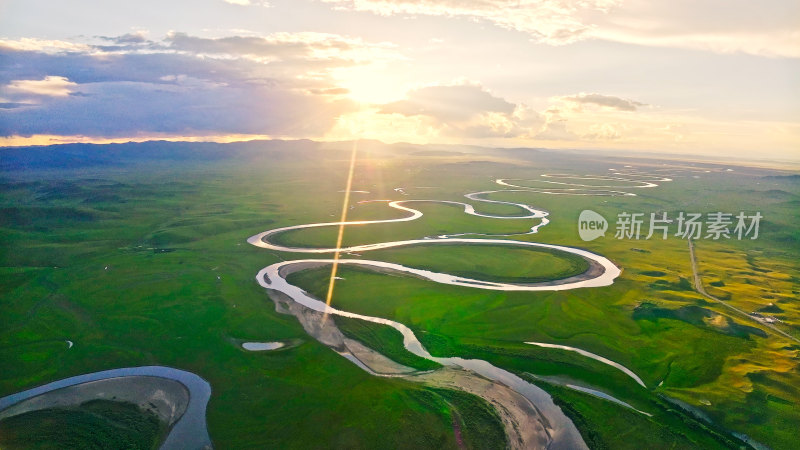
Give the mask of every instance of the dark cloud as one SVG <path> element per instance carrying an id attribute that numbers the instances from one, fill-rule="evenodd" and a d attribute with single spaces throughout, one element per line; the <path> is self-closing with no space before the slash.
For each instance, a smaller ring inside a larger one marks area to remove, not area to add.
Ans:
<path id="1" fill-rule="evenodd" d="M 241 87 L 196 85 L 185 87 L 133 82 L 101 82 L 81 86 L 89 95 L 81 97 L 73 96 L 51 99 L 35 107 L 17 109 L 4 114 L 0 134 L 9 135 L 55 134 L 59 135 L 124 136 L 150 132 L 182 134 L 270 134 L 292 136 L 318 136 L 327 131 L 334 123 L 336 117 L 348 109 L 348 102 L 324 102 L 315 97 L 293 91 L 260 86 Z"/>
<path id="2" fill-rule="evenodd" d="M 297 43 L 288 41 L 284 47 L 274 42 L 267 46 L 256 45 L 264 57 L 272 50 L 274 56 L 268 64 L 249 58 L 239 57 L 241 53 L 226 53 L 220 58 L 203 56 L 202 45 L 183 34 L 185 42 L 195 42 L 197 47 L 192 51 L 187 44 L 177 53 L 173 47 L 175 40 L 153 46 L 130 35 L 108 39 L 115 42 L 147 45 L 148 51 L 124 51 L 104 54 L 97 46 L 88 51 L 50 52 L 17 50 L 5 47 L 0 49 L 0 132 L 1 136 L 44 134 L 115 137 L 152 133 L 195 134 L 267 134 L 297 137 L 313 137 L 322 135 L 333 126 L 338 116 L 355 109 L 353 102 L 335 95 L 344 93 L 324 71 L 339 64 L 335 57 L 325 60 L 314 57 L 302 58 L 303 51 L 293 55 L 292 61 L 285 60 Z M 49 77 L 62 77 L 72 83 L 70 95 L 32 99 L 30 94 L 13 88 L 13 82 L 21 80 L 43 80 Z M 234 39 L 221 44 L 220 52 L 234 43 L 238 46 L 244 41 Z M 303 76 L 310 71 L 317 77 Z"/>
<path id="3" fill-rule="evenodd" d="M 164 41 L 169 49 L 199 54 L 210 54 L 235 55 L 261 58 L 270 63 L 277 61 L 324 61 L 338 64 L 367 62 L 390 48 L 387 44 L 367 44 L 359 39 L 349 38 L 333 34 L 312 32 L 292 33 L 277 33 L 267 37 L 247 36 L 235 36 L 219 38 L 207 38 L 192 36 L 185 33 L 171 32 Z"/>
<path id="4" fill-rule="evenodd" d="M 152 42 L 147 40 L 147 39 L 143 33 L 128 33 L 123 35 L 115 37 L 99 36 L 99 38 L 107 41 L 113 42 L 117 44 L 142 44 Z"/>
<path id="5" fill-rule="evenodd" d="M 619 97 L 593 93 L 591 94 L 579 94 L 574 96 L 564 97 L 562 99 L 578 104 L 593 104 L 599 106 L 610 108 L 622 111 L 635 111 L 642 106 L 647 106 L 647 104 Z"/>
<path id="6" fill-rule="evenodd" d="M 31 105 L 26 103 L 12 102 L 0 102 L 0 109 L 12 109 L 21 108 L 26 106 L 30 106 Z"/>
<path id="7" fill-rule="evenodd" d="M 276 58 L 291 58 L 308 56 L 312 48 L 312 43 L 297 40 L 288 42 L 271 40 L 259 37 L 250 37 L 236 36 L 212 39 L 191 36 L 185 33 L 171 33 L 165 40 L 172 49 L 187 51 L 195 53 L 226 54 L 237 54 L 261 56 Z"/>

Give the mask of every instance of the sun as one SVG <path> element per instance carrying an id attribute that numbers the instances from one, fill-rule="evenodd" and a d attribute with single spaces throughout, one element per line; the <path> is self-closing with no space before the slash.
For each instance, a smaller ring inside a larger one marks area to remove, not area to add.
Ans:
<path id="1" fill-rule="evenodd" d="M 366 106 L 383 104 L 398 100 L 403 98 L 408 88 L 408 82 L 396 74 L 392 73 L 385 69 L 381 69 L 371 66 L 364 67 L 353 67 L 336 69 L 332 74 L 337 85 L 348 90 L 347 97 Z"/>

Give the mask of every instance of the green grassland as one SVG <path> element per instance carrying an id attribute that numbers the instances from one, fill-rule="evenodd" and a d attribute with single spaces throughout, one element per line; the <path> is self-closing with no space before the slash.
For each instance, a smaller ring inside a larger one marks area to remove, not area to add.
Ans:
<path id="1" fill-rule="evenodd" d="M 405 205 L 423 212 L 423 217 L 414 221 L 372 225 L 356 225 L 348 226 L 342 245 L 346 247 L 368 243 L 412 239 L 445 234 L 462 232 L 466 230 L 487 230 L 491 233 L 504 234 L 529 232 L 529 220 L 500 220 L 463 214 L 462 206 L 430 203 L 413 203 Z M 337 230 L 335 227 L 320 227 L 288 231 L 274 236 L 273 242 L 292 247 L 321 247 L 330 248 L 335 247 Z M 408 216 L 410 213 L 398 214 L 389 212 L 386 218 Z M 338 220 L 338 214 L 336 220 L 332 217 L 320 218 L 322 222 L 333 222 Z M 360 215 L 348 216 L 348 220 L 362 220 Z M 353 209 L 354 214 L 359 212 L 363 207 L 359 206 Z M 386 212 L 390 211 L 387 206 L 381 205 Z M 378 205 L 370 205 L 372 210 Z"/>
<path id="2" fill-rule="evenodd" d="M 343 266 L 333 305 L 348 311 L 395 319 L 412 327 L 433 355 L 476 357 L 519 372 L 562 375 L 602 388 L 646 411 L 665 406 L 656 394 L 670 395 L 699 408 L 725 429 L 739 431 L 776 448 L 792 447 L 792 423 L 800 418 L 791 408 L 798 400 L 798 348 L 794 343 L 770 334 L 755 321 L 735 315 L 694 292 L 686 241 L 678 238 L 639 241 L 603 239 L 588 244 L 578 240 L 575 225 L 579 211 L 592 208 L 610 218 L 620 211 L 668 211 L 673 218 L 679 212 L 760 211 L 765 215 L 759 240 L 702 241 L 697 244 L 702 272 L 710 260 L 719 262 L 716 267 L 745 272 L 729 302 L 751 311 L 769 307 L 784 322 L 778 326 L 798 337 L 794 297 L 799 286 L 794 258 L 798 248 L 794 224 L 798 215 L 784 204 L 797 201 L 798 185 L 778 180 L 787 193 L 777 201 L 760 199 L 760 192 L 775 190 L 759 186 L 762 178 L 709 173 L 700 179 L 681 177 L 656 189 L 635 191 L 638 197 L 573 198 L 569 200 L 533 193 L 491 193 L 491 199 L 531 203 L 550 211 L 553 222 L 536 235 L 516 237 L 583 247 L 608 256 L 625 269 L 620 280 L 611 287 L 562 293 L 487 293 L 465 288 L 436 285 L 409 277 L 389 277 Z M 580 371 L 558 359 L 578 357 L 520 349 L 520 341 L 535 340 L 570 345 L 594 351 L 632 368 L 647 382 L 650 392 L 637 392 L 638 387 L 597 367 Z M 324 294 L 324 268 L 293 275 L 299 284 L 314 294 Z M 446 247 L 430 246 L 425 267 L 459 264 Z M 369 243 L 378 233 L 355 227 L 345 230 L 350 243 Z M 486 261 L 505 258 L 503 265 L 524 267 L 526 262 L 505 251 L 502 255 L 487 248 Z M 403 249 L 381 251 L 380 259 L 404 263 Z M 734 290 L 735 279 L 712 273 L 709 282 L 727 280 L 721 289 Z M 431 206 L 425 214 L 459 213 L 457 208 Z M 507 220 L 493 228 L 479 228 L 486 233 L 509 232 Z M 447 227 L 420 230 L 420 235 L 457 231 Z M 722 247 L 726 253 L 718 259 L 701 252 Z M 606 425 L 605 440 L 624 432 Z M 474 219 L 465 217 L 436 220 L 436 225 Z M 761 255 L 755 269 L 747 265 L 754 255 Z M 396 239 L 406 238 L 403 234 L 386 233 Z M 475 246 L 470 252 L 478 254 L 484 249 Z M 749 182 L 742 196 L 742 181 Z M 328 237 L 314 244 L 330 242 Z M 376 251 L 362 257 L 373 258 Z"/>
<path id="3" fill-rule="evenodd" d="M 352 339 L 356 340 L 373 349 L 377 349 L 385 356 L 401 364 L 420 370 L 430 370 L 440 368 L 441 364 L 417 356 L 405 350 L 402 340 L 402 333 L 386 325 L 339 316 L 334 319 L 337 326 L 344 335 Z"/>
<path id="4" fill-rule="evenodd" d="M 156 363 L 196 372 L 213 385 L 208 412 L 209 432 L 217 448 L 276 447 L 456 447 L 453 420 L 463 421 L 462 436 L 470 446 L 497 444 L 498 421 L 471 395 L 436 391 L 405 380 L 374 378 L 308 336 L 293 317 L 279 314 L 253 277 L 264 265 L 310 255 L 278 253 L 246 245 L 246 237 L 271 228 L 339 219 L 348 153 L 346 148 L 252 146 L 216 157 L 150 160 L 69 168 L 3 169 L 0 183 L 0 396 L 69 376 L 112 368 Z M 759 240 L 698 241 L 695 250 L 708 292 L 743 309 L 777 317 L 782 330 L 800 337 L 797 221 L 800 187 L 795 179 L 775 177 L 776 171 L 737 168 L 733 173 L 683 174 L 657 188 L 635 190 L 637 197 L 564 197 L 521 192 L 489 194 L 490 199 L 528 203 L 549 211 L 552 222 L 538 233 L 514 239 L 577 246 L 604 255 L 624 269 L 613 286 L 560 292 L 509 293 L 440 285 L 412 277 L 390 276 L 341 265 L 333 303 L 336 308 L 396 320 L 410 326 L 433 355 L 481 358 L 523 375 L 556 376 L 606 392 L 654 416 L 649 418 L 610 402 L 541 382 L 578 424 L 588 443 L 611 448 L 710 448 L 731 446 L 730 431 L 741 432 L 773 448 L 793 448 L 800 407 L 798 345 L 694 292 L 686 241 L 675 237 L 665 240 L 615 240 L 612 228 L 606 237 L 587 243 L 580 240 L 575 226 L 581 209 L 592 209 L 611 219 L 620 212 L 761 212 L 764 216 Z M 390 154 L 378 146 L 364 149 L 352 188 L 372 192 L 353 195 L 349 220 L 385 219 L 407 215 L 379 203 L 356 203 L 362 199 L 436 199 L 462 201 L 465 193 L 496 188 L 494 178 L 537 178 L 542 172 L 600 173 L 629 162 L 587 157 L 505 151 L 489 156 L 414 157 Z M 433 245 L 369 252 L 360 256 L 483 279 L 531 281 L 580 274 L 582 261 L 557 253 L 512 248 Z M 468 216 L 457 206 L 422 203 L 409 205 L 424 212 L 424 218 L 408 223 L 346 227 L 345 245 L 465 232 L 498 233 L 527 232 L 535 220 L 497 220 Z M 416 367 L 424 363 L 403 354 L 398 332 L 335 319 L 345 333 L 380 348 L 393 360 Z M 573 353 L 524 345 L 524 340 L 574 345 L 628 366 L 646 382 L 646 390 L 615 369 Z M 304 247 L 333 244 L 333 227 L 280 234 L 276 241 Z M 242 352 L 230 339 L 265 341 L 296 339 L 303 343 L 279 352 Z M 330 270 L 324 267 L 294 274 L 291 280 L 323 298 Z M 680 399 L 710 417 L 714 425 L 693 418 L 662 398 Z M 508 205 L 476 204 L 478 211 L 499 214 L 519 213 Z M 393 191 L 404 186 L 407 197 Z"/>
<path id="5" fill-rule="evenodd" d="M 93 400 L 72 408 L 54 408 L 32 411 L 0 420 L 0 447 L 11 450 L 16 449 L 70 449 L 83 448 L 87 449 L 116 448 L 149 450 L 158 448 L 161 436 L 166 430 L 165 424 L 161 423 L 156 415 L 140 408 L 136 404 L 101 400 Z"/>
<path id="6" fill-rule="evenodd" d="M 527 248 L 495 245 L 475 246 L 437 244 L 428 246 L 424 245 L 369 252 L 365 257 L 380 260 L 390 260 L 411 267 L 440 272 L 487 281 L 526 283 L 532 283 L 565 278 L 583 273 L 589 268 L 587 261 L 577 255 L 543 249 Z"/>
<path id="7" fill-rule="evenodd" d="M 425 403 L 438 406 L 441 410 L 449 414 L 454 425 L 461 429 L 461 444 L 464 448 L 473 449 L 502 449 L 507 448 L 507 440 L 498 415 L 490 405 L 482 399 L 473 395 L 458 391 L 443 389 L 428 389 L 420 391 Z"/>
<path id="8" fill-rule="evenodd" d="M 18 178 L 4 183 L 3 198 L 6 208 L 45 212 L 26 221 L 8 220 L 2 234 L 2 330 L 0 334 L 0 396 L 61 378 L 109 368 L 155 364 L 172 366 L 198 373 L 212 384 L 213 394 L 208 411 L 209 432 L 220 448 L 262 447 L 316 447 L 325 446 L 368 447 L 376 444 L 409 448 L 455 445 L 449 416 L 421 401 L 419 385 L 401 380 L 382 380 L 369 375 L 307 336 L 293 317 L 279 315 L 254 277 L 259 268 L 279 260 L 279 256 L 246 245 L 245 237 L 276 225 L 278 220 L 310 220 L 319 210 L 306 211 L 308 188 L 317 186 L 317 175 L 303 180 L 299 170 L 291 175 L 265 164 L 250 172 L 243 162 L 234 167 L 187 164 L 178 168 L 147 163 L 133 171 L 101 169 L 4 174 Z M 245 353 L 232 344 L 229 337 L 259 341 L 303 339 L 302 345 L 276 353 Z M 294 191 L 289 186 L 306 182 L 306 190 Z M 298 205 L 292 214 L 282 212 L 294 204 Z M 74 341 L 74 348 L 67 349 L 66 339 Z"/>

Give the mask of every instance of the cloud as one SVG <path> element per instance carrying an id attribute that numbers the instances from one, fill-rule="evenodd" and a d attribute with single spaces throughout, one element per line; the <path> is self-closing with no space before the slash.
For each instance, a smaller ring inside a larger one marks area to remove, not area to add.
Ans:
<path id="1" fill-rule="evenodd" d="M 754 7 L 751 0 L 731 0 L 721 3 L 717 0 L 433 0 L 323 0 L 339 9 L 366 11 L 381 15 L 422 15 L 470 19 L 529 34 L 534 41 L 554 45 L 563 45 L 587 39 L 595 39 L 639 45 L 695 49 L 723 53 L 739 52 L 762 56 L 800 58 L 800 34 L 797 30 L 797 23 L 800 16 L 800 4 L 794 0 L 764 0 Z"/>
<path id="2" fill-rule="evenodd" d="M 729 0 L 723 3 L 713 0 L 625 0 L 624 4 L 612 11 L 597 23 L 591 34 L 593 38 L 638 45 L 694 49 L 726 54 L 733 53 L 743 53 L 760 56 L 800 58 L 800 33 L 797 26 L 800 15 L 800 3 L 793 0 L 763 0 L 756 5 L 748 0 Z"/>
<path id="3" fill-rule="evenodd" d="M 80 87 L 89 95 L 82 97 L 67 97 L 36 108 L 22 108 L 4 118 L 5 125 L 12 129 L 10 134 L 28 135 L 37 134 L 110 136 L 136 135 L 141 133 L 194 134 L 214 133 L 245 134 L 265 134 L 289 136 L 319 136 L 332 126 L 336 116 L 348 110 L 347 102 L 326 102 L 309 95 L 267 86 L 236 87 L 222 86 L 209 86 L 200 82 L 183 85 L 162 85 L 147 83 L 117 81 L 86 84 Z"/>
<path id="4" fill-rule="evenodd" d="M 281 32 L 262 37 L 258 36 L 234 36 L 219 38 L 202 38 L 178 32 L 171 32 L 165 40 L 170 49 L 203 55 L 236 56 L 255 60 L 259 62 L 294 61 L 323 61 L 327 65 L 345 66 L 371 63 L 378 60 L 402 59 L 392 43 L 369 43 L 359 38 L 353 38 L 330 33 L 308 32 L 287 33 Z"/>
<path id="5" fill-rule="evenodd" d="M 578 105 L 584 105 L 588 104 L 623 111 L 635 111 L 642 106 L 647 106 L 647 104 L 632 100 L 614 96 L 593 93 L 589 94 L 582 93 L 573 96 L 561 97 L 561 99 Z"/>
<path id="6" fill-rule="evenodd" d="M 147 32 L 143 30 L 141 30 L 131 33 L 127 33 L 123 35 L 114 37 L 100 36 L 99 39 L 107 40 L 113 42 L 117 44 L 141 44 L 149 42 L 147 38 Z"/>
<path id="7" fill-rule="evenodd" d="M 198 38 L 176 32 L 163 41 L 149 41 L 130 35 L 101 39 L 119 44 L 109 49 L 102 45 L 79 45 L 24 40 L 0 47 L 0 136 L 48 134 L 53 135 L 82 135 L 102 137 L 132 136 L 153 133 L 192 135 L 216 134 L 265 134 L 290 137 L 321 137 L 334 125 L 338 117 L 355 109 L 357 105 L 343 95 L 348 92 L 336 84 L 331 72 L 337 68 L 370 64 L 368 54 L 398 54 L 386 43 L 370 43 L 338 35 L 314 33 L 282 33 L 261 37 Z"/>
<path id="8" fill-rule="evenodd" d="M 317 95 L 345 95 L 350 92 L 347 88 L 327 88 L 325 89 L 314 89 L 310 90 L 311 93 Z"/>
<path id="9" fill-rule="evenodd" d="M 545 122 L 540 130 L 535 134 L 534 139 L 540 140 L 559 141 L 570 141 L 577 140 L 579 136 L 567 128 L 567 119 L 562 116 L 561 111 L 555 108 L 551 108 L 544 112 Z"/>
<path id="10" fill-rule="evenodd" d="M 438 84 L 416 88 L 407 92 L 404 99 L 390 103 L 375 105 L 377 116 L 373 119 L 368 119 L 378 127 L 402 130 L 406 135 L 427 136 L 443 136 L 475 139 L 521 137 L 530 136 L 543 122 L 542 116 L 531 108 L 523 104 L 515 104 L 495 95 L 478 83 L 470 82 L 461 82 L 454 84 Z M 364 121 L 363 115 L 359 114 L 357 119 L 349 122 Z"/>
<path id="11" fill-rule="evenodd" d="M 415 125 L 437 130 L 439 134 L 474 138 L 516 136 L 524 133 L 521 129 L 521 121 L 530 119 L 529 113 L 524 118 L 515 114 L 518 109 L 517 105 L 494 95 L 478 83 L 462 83 L 461 84 L 425 86 L 407 91 L 405 99 L 385 104 L 378 105 L 377 113 L 385 115 L 397 115 L 421 118 Z"/>
<path id="12" fill-rule="evenodd" d="M 23 51 L 38 52 L 47 54 L 51 54 L 67 52 L 87 52 L 92 50 L 91 45 L 60 40 L 51 40 L 32 38 L 22 38 L 17 40 L 7 39 L 0 39 L 0 51 Z"/>
<path id="13" fill-rule="evenodd" d="M 29 94 L 40 96 L 63 97 L 70 95 L 77 84 L 68 80 L 67 78 L 60 76 L 47 76 L 40 80 L 14 80 L 3 88 L 10 93 Z"/>
<path id="14" fill-rule="evenodd" d="M 617 125 L 606 123 L 598 123 L 590 125 L 589 132 L 580 136 L 584 139 L 589 140 L 616 140 L 622 138 L 622 133 L 619 125 Z"/>
<path id="15" fill-rule="evenodd" d="M 241 0 L 222 0 L 226 3 L 239 6 L 248 6 L 255 5 L 267 7 L 271 5 L 266 1 Z"/>
<path id="16" fill-rule="evenodd" d="M 427 86 L 409 91 L 406 95 L 406 99 L 386 104 L 381 106 L 379 112 L 387 114 L 400 114 L 408 116 L 417 115 L 422 115 L 430 117 L 444 123 L 464 121 L 484 113 L 493 113 L 509 114 L 514 111 L 515 105 L 503 99 L 493 95 L 480 85 L 467 84 L 459 85 L 443 85 Z"/>
<path id="17" fill-rule="evenodd" d="M 0 109 L 12 109 L 19 108 L 27 106 L 31 106 L 30 105 L 29 103 L 15 102 L 0 102 Z"/>
<path id="18" fill-rule="evenodd" d="M 590 19 L 594 14 L 606 12 L 620 4 L 622 0 L 555 0 L 533 1 L 505 0 L 322 0 L 334 4 L 337 8 L 371 12 L 381 15 L 405 14 L 410 15 L 425 15 L 449 17 L 462 17 L 489 22 L 502 27 L 530 34 L 535 40 L 552 44 L 564 44 L 580 40 L 592 26 Z"/>
<path id="19" fill-rule="evenodd" d="M 551 141 L 572 141 L 577 140 L 579 136 L 567 129 L 566 120 L 561 120 L 547 123 L 542 130 L 535 135 L 533 139 Z"/>

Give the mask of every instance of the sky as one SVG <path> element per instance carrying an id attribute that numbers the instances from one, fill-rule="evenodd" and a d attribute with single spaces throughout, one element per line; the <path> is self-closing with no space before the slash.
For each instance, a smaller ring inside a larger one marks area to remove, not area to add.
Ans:
<path id="1" fill-rule="evenodd" d="M 136 2 L 100 0 L 0 0 L 0 145 L 36 145 L 67 142 L 114 142 L 152 139 L 229 141 L 260 138 L 343 140 L 363 138 L 394 142 L 462 144 L 509 147 L 593 149 L 784 160 L 800 160 L 800 3 L 795 0 L 351 0 L 140 0 Z"/>

